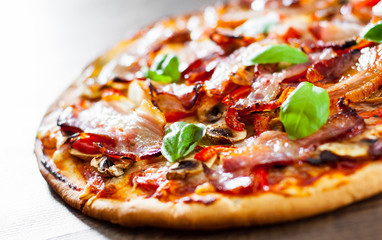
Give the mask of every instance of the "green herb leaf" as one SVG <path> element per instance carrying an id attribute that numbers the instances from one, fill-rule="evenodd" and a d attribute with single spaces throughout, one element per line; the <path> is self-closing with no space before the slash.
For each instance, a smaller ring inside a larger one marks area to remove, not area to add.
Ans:
<path id="1" fill-rule="evenodd" d="M 371 41 L 381 43 L 382 41 L 382 21 L 374 25 L 368 25 L 360 34 L 362 38 Z"/>
<path id="2" fill-rule="evenodd" d="M 179 81 L 180 77 L 179 65 L 179 61 L 176 55 L 172 54 L 167 54 L 165 55 L 158 55 L 154 60 L 152 65 L 150 69 L 146 69 L 148 68 L 142 70 L 147 78 L 149 78 L 154 81 L 165 83 L 170 83 Z"/>
<path id="3" fill-rule="evenodd" d="M 162 154 L 165 158 L 171 162 L 174 162 L 179 159 L 186 156 L 193 151 L 197 144 L 202 138 L 204 136 L 206 127 L 202 124 L 194 124 L 182 122 L 177 122 L 172 124 L 165 134 L 161 150 Z"/>
<path id="4" fill-rule="evenodd" d="M 284 126 L 286 131 L 291 139 L 303 138 L 310 135 L 319 129 L 320 127 L 326 123 L 329 115 L 329 111 L 330 101 L 328 93 L 323 88 L 317 87 L 308 82 L 301 82 L 298 86 L 288 97 L 281 107 L 280 118 Z"/>
<path id="5" fill-rule="evenodd" d="M 252 36 L 256 36 L 257 34 L 266 33 L 270 30 L 268 29 L 273 26 L 278 24 L 279 20 L 279 15 L 273 12 L 272 12 L 260 17 L 253 19 L 251 19 L 245 22 L 241 25 L 235 29 L 235 33 L 241 35 Z"/>
<path id="6" fill-rule="evenodd" d="M 259 49 L 246 65 L 251 66 L 249 65 L 259 64 L 276 63 L 285 62 L 295 64 L 304 63 L 309 61 L 307 55 L 298 49 L 289 46 L 285 44 L 281 44 L 279 45 L 272 45 L 263 47 Z"/>

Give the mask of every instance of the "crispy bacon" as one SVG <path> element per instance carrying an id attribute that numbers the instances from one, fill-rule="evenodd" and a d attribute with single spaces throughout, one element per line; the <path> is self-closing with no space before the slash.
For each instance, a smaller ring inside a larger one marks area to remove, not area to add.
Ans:
<path id="1" fill-rule="evenodd" d="M 338 103 L 339 112 L 333 115 L 328 119 L 327 123 L 323 126 L 316 132 L 311 135 L 301 139 L 296 140 L 301 146 L 306 147 L 311 147 L 315 148 L 319 145 L 329 141 L 334 141 L 340 139 L 342 140 L 348 138 L 355 136 L 362 132 L 365 128 L 365 124 L 364 119 L 357 115 L 355 110 L 349 107 L 344 104 L 343 99 L 341 99 Z"/>
<path id="2" fill-rule="evenodd" d="M 58 118 L 57 123 L 57 124 L 61 129 L 62 131 L 71 135 L 75 133 L 79 133 L 83 131 L 80 127 L 74 126 L 72 119 L 77 118 L 79 113 L 82 110 L 78 107 L 71 106 L 69 107 L 68 107 L 62 112 Z"/>
<path id="3" fill-rule="evenodd" d="M 150 82 L 149 84 L 150 92 L 153 101 L 162 111 L 167 112 L 172 111 L 187 112 L 192 109 L 195 105 L 200 95 L 203 91 L 202 84 L 197 82 L 195 85 L 188 86 L 184 84 L 169 84 L 164 86 Z"/>
<path id="4" fill-rule="evenodd" d="M 254 119 L 254 125 L 255 131 L 258 136 L 262 133 L 270 129 L 269 127 L 270 117 L 270 116 L 261 115 L 259 114 L 255 114 Z"/>
<path id="5" fill-rule="evenodd" d="M 287 134 L 283 132 L 271 131 L 264 132 L 257 138 L 249 142 L 245 147 L 241 147 L 227 153 L 221 153 L 224 172 L 234 172 L 243 169 L 251 169 L 256 166 L 281 165 L 290 164 L 294 162 L 306 160 L 310 153 L 314 150 L 321 144 L 332 141 L 341 140 L 353 137 L 361 133 L 365 128 L 365 123 L 363 119 L 357 115 L 354 109 L 347 106 L 343 100 L 338 102 L 339 112 L 331 116 L 326 124 L 313 134 L 304 138 L 295 140 L 290 140 Z"/>
<path id="6" fill-rule="evenodd" d="M 183 71 L 181 75 L 187 85 L 189 85 L 193 84 L 197 82 L 203 82 L 211 78 L 212 74 L 214 73 L 216 62 L 213 62 L 218 58 L 218 54 L 213 54 L 206 56 L 207 57 L 197 59 L 193 62 Z"/>
<path id="7" fill-rule="evenodd" d="M 357 39 L 353 39 L 344 41 L 330 41 L 326 42 L 322 41 L 310 41 L 300 42 L 301 47 L 303 48 L 306 53 L 309 53 L 322 51 L 325 49 L 331 49 L 335 52 L 339 54 L 343 54 L 350 51 L 355 50 L 360 50 L 366 47 L 369 47 L 375 45 L 375 43 L 362 39 Z"/>
<path id="8" fill-rule="evenodd" d="M 320 61 L 312 65 L 307 71 L 306 80 L 313 83 L 320 81 L 332 81 L 337 80 L 354 65 L 357 61 L 360 55 L 360 50 L 354 50 L 349 52 L 348 52 L 326 60 Z"/>
<path id="9" fill-rule="evenodd" d="M 222 152 L 222 162 L 224 171 L 229 172 L 234 172 L 243 169 L 251 169 L 257 166 L 270 166 L 276 164 L 281 165 L 290 164 L 303 158 L 303 154 L 299 155 L 299 146 L 290 140 L 286 134 L 273 132 L 274 131 L 268 131 L 263 134 L 254 142 L 245 147 L 238 148 L 226 154 Z M 268 139 L 270 137 L 273 139 Z"/>
<path id="10" fill-rule="evenodd" d="M 165 120 L 163 114 L 149 103 L 144 101 L 139 108 L 132 110 L 128 113 L 121 113 L 107 102 L 101 101 L 85 109 L 79 111 L 72 107 L 67 108 L 59 119 L 61 126 L 69 127 L 73 129 L 79 129 L 82 133 L 76 138 L 72 139 L 72 147 L 86 154 L 96 154 L 101 153 L 110 157 L 126 157 L 136 159 L 157 155 L 161 146 L 164 133 L 164 128 Z"/>
<path id="11" fill-rule="evenodd" d="M 257 38 L 250 37 L 244 36 L 237 36 L 225 34 L 215 31 L 210 35 L 210 39 L 213 41 L 222 48 L 226 55 L 230 54 L 237 49 L 241 47 L 247 46 L 257 41 L 259 39 Z"/>
<path id="12" fill-rule="evenodd" d="M 188 30 L 182 30 L 174 32 L 167 38 L 167 39 L 163 41 L 163 44 L 174 43 L 184 43 L 190 41 L 191 39 L 190 35 L 190 31 Z"/>
<path id="13" fill-rule="evenodd" d="M 238 86 L 232 81 L 233 73 L 238 69 L 243 68 L 243 59 L 248 58 L 251 53 L 256 50 L 260 46 L 255 43 L 245 48 L 241 48 L 235 51 L 231 54 L 221 59 L 219 63 L 216 67 L 214 72 L 209 80 L 204 82 L 206 93 L 207 95 L 212 96 L 220 97 L 222 98 Z"/>
<path id="14" fill-rule="evenodd" d="M 240 99 L 247 97 L 251 92 L 252 91 L 252 87 L 250 86 L 244 86 L 236 89 L 226 96 L 222 101 L 222 103 L 228 106 L 229 106 L 236 102 Z"/>
<path id="15" fill-rule="evenodd" d="M 269 111 L 277 108 L 281 106 L 282 104 L 293 91 L 296 88 L 292 87 L 287 87 L 282 93 L 278 99 L 269 102 L 261 101 L 255 101 L 248 105 L 243 105 L 239 102 L 234 105 L 234 107 L 238 112 L 240 116 L 247 115 L 253 112 L 264 111 Z"/>
<path id="16" fill-rule="evenodd" d="M 355 89 L 351 91 L 346 93 L 345 96 L 348 99 L 353 102 L 357 102 L 361 101 L 365 99 L 373 93 L 377 91 L 382 85 L 382 76 L 380 75 L 378 75 L 372 79 L 361 87 L 357 89 Z"/>
<path id="17" fill-rule="evenodd" d="M 356 66 L 358 71 L 345 77 L 338 83 L 330 86 L 326 89 L 328 91 L 330 98 L 335 100 L 343 96 L 346 96 L 346 98 L 351 99 L 354 103 L 364 99 L 366 95 L 371 93 L 377 90 L 382 83 L 382 79 L 379 73 L 382 71 L 382 53 L 381 55 L 382 48 L 379 46 L 375 47 L 362 49 L 360 57 Z"/>

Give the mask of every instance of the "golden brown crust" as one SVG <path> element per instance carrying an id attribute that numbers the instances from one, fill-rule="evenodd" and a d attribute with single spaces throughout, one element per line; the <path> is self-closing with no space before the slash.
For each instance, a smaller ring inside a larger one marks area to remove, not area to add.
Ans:
<path id="1" fill-rule="evenodd" d="M 47 161 L 48 157 L 44 155 L 42 148 L 41 141 L 37 139 L 35 145 L 35 151 L 34 151 L 38 161 L 38 165 L 41 173 L 44 178 L 56 193 L 58 193 L 63 200 L 71 206 L 79 210 L 81 210 L 81 208 L 84 203 L 79 197 L 80 193 L 79 191 L 75 190 L 70 187 L 69 186 L 67 182 L 61 181 L 57 178 L 51 173 L 49 172 L 43 164 L 43 161 Z"/>
<path id="2" fill-rule="evenodd" d="M 266 193 L 253 196 L 238 197 L 216 194 L 218 200 L 211 204 L 175 202 L 162 202 L 153 198 L 139 198 L 124 202 L 110 199 L 100 199 L 90 200 L 86 203 L 79 198 L 79 192 L 70 188 L 67 183 L 58 180 L 40 163 L 44 157 L 40 144 L 36 143 L 35 153 L 38 159 L 39 167 L 42 174 L 51 187 L 71 206 L 92 217 L 131 227 L 144 226 L 153 226 L 166 228 L 189 229 L 222 229 L 220 228 L 270 224 L 306 217 L 333 210 L 376 194 L 382 192 L 382 162 L 378 161 L 372 163 L 350 175 L 328 175 L 323 177 L 312 186 L 307 186 L 308 190 L 304 195 L 289 196 L 272 193 Z"/>

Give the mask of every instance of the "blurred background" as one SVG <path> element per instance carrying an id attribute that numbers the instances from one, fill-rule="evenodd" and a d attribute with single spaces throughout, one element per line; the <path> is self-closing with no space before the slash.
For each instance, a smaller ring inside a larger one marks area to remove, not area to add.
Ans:
<path id="1" fill-rule="evenodd" d="M 381 232 L 379 227 L 382 214 L 382 197 L 378 196 L 335 212 L 304 220 L 274 226 L 212 232 L 186 232 L 148 228 L 142 229 L 130 229 L 91 219 L 68 207 L 62 201 L 48 186 L 39 172 L 33 151 L 36 132 L 43 115 L 49 106 L 80 73 L 85 66 L 98 56 L 133 32 L 163 16 L 191 12 L 216 2 L 215 0 L 38 0 L 0 1 L 0 167 L 0 239 L 100 239 L 105 238 L 122 239 L 193 239 L 197 238 L 212 239 L 307 239 L 313 240 L 332 239 L 376 239 Z"/>

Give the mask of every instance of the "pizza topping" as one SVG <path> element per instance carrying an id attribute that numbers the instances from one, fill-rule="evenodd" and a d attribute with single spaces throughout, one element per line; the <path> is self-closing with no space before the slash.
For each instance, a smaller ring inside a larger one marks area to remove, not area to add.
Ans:
<path id="1" fill-rule="evenodd" d="M 312 83 L 319 82 L 329 82 L 336 81 L 353 66 L 354 66 L 358 59 L 360 55 L 360 51 L 357 49 L 346 52 L 342 54 L 335 55 L 327 59 L 321 59 L 309 67 L 306 73 L 306 77 L 307 81 Z"/>
<path id="2" fill-rule="evenodd" d="M 109 177 L 113 176 L 117 177 L 123 175 L 124 172 L 123 169 L 117 167 L 110 159 L 105 156 L 101 156 L 99 157 L 95 157 L 91 160 L 90 165 L 92 167 L 99 173 L 103 176 L 105 177 Z"/>
<path id="3" fill-rule="evenodd" d="M 182 122 L 176 122 L 171 125 L 170 128 L 166 130 L 166 135 L 164 136 L 162 148 L 161 147 L 162 154 L 168 161 L 173 162 L 177 160 L 186 156 L 192 152 L 198 143 L 202 138 L 204 136 L 206 127 L 202 124 L 194 124 Z"/>
<path id="4" fill-rule="evenodd" d="M 306 148 L 319 146 L 319 145 L 330 141 L 334 141 L 339 139 L 343 140 L 344 139 L 353 137 L 361 133 L 365 128 L 365 123 L 363 119 L 359 117 L 355 110 L 345 105 L 343 105 L 343 101 L 340 100 L 338 104 L 340 109 L 339 112 L 329 117 L 327 123 L 320 128 L 320 129 L 309 136 L 297 140 L 300 145 Z"/>
<path id="5" fill-rule="evenodd" d="M 382 60 L 381 47 L 380 46 L 376 47 L 369 47 L 361 49 L 361 54 L 358 61 L 354 67 L 357 71 L 353 70 L 350 74 L 343 76 L 339 82 L 330 86 L 326 89 L 329 94 L 330 98 L 335 100 L 343 96 L 350 99 L 354 102 L 358 102 L 359 100 L 363 100 L 365 96 L 357 91 L 354 92 L 352 91 L 360 88 L 364 86 L 372 90 L 376 90 L 377 86 L 379 85 L 374 84 L 369 84 L 370 80 L 374 78 L 376 79 L 380 79 L 379 73 L 382 69 L 382 65 L 381 64 Z M 377 81 L 378 84 L 381 84 L 381 81 Z"/>
<path id="6" fill-rule="evenodd" d="M 246 129 L 240 130 L 242 131 L 237 131 L 229 127 L 224 119 L 221 120 L 213 124 L 207 126 L 206 131 L 206 137 L 211 143 L 216 144 L 231 144 L 242 140 L 246 138 L 247 134 L 247 130 Z"/>
<path id="7" fill-rule="evenodd" d="M 180 78 L 179 66 L 179 62 L 178 57 L 172 54 L 167 54 L 165 55 L 159 55 L 154 59 L 153 63 L 150 68 L 146 72 L 146 77 L 151 79 L 151 80 L 163 83 L 168 83 L 177 82 Z"/>
<path id="8" fill-rule="evenodd" d="M 221 99 L 210 98 L 208 99 L 204 99 L 199 105 L 197 109 L 197 117 L 199 121 L 206 123 L 212 123 L 217 121 L 222 118 L 225 107 L 222 103 L 221 105 Z"/>
<path id="9" fill-rule="evenodd" d="M 317 87 L 312 84 L 307 82 L 303 82 L 291 93 L 281 107 L 280 116 L 281 121 L 290 138 L 292 139 L 303 138 L 310 135 L 319 129 L 323 125 L 325 124 L 328 118 L 330 101 L 328 93 L 324 89 Z"/>
<path id="10" fill-rule="evenodd" d="M 162 142 L 165 120 L 163 114 L 149 102 L 143 101 L 139 108 L 127 113 L 122 113 L 108 103 L 100 101 L 87 109 L 77 112 L 75 108 L 71 107 L 64 111 L 64 116 L 60 117 L 61 125 L 67 129 L 69 128 L 79 130 L 83 132 L 72 143 L 72 147 L 86 154 L 98 154 L 102 153 L 117 157 L 117 156 L 136 157 L 144 158 L 148 156 L 152 156 L 158 153 Z M 70 110 L 70 113 L 65 113 Z"/>
<path id="11" fill-rule="evenodd" d="M 184 160 L 181 160 L 172 165 L 169 169 L 168 174 L 167 172 L 166 178 L 170 180 L 179 179 L 183 179 L 193 174 L 199 173 L 203 171 L 203 167 L 201 162 L 196 160 L 188 159 Z"/>
<path id="12" fill-rule="evenodd" d="M 158 106 L 158 108 L 164 112 L 174 112 L 172 111 L 189 112 L 194 107 L 203 91 L 202 84 L 198 83 L 188 86 L 184 84 L 178 84 L 172 83 L 174 84 L 163 85 L 157 84 L 150 82 L 150 93 L 152 97 L 152 101 Z"/>
<path id="13" fill-rule="evenodd" d="M 318 148 L 319 151 L 329 151 L 335 154 L 335 155 L 347 158 L 362 158 L 368 157 L 368 153 L 370 145 L 364 142 L 349 143 L 339 142 L 334 142 L 330 143 L 327 143 L 320 146 Z"/>
<path id="14" fill-rule="evenodd" d="M 220 154 L 224 171 L 229 172 L 234 172 L 241 169 L 251 169 L 256 166 L 263 165 L 286 164 L 303 159 L 304 157 L 304 150 L 300 147 L 298 143 L 289 139 L 286 133 L 271 131 L 267 131 L 262 134 L 252 142 L 247 144 L 249 145 L 234 149 L 229 152 L 224 152 Z"/>
<path id="15" fill-rule="evenodd" d="M 67 139 L 65 147 L 87 169 L 83 174 L 88 184 L 87 189 L 99 197 L 112 196 L 105 191 L 112 181 L 128 180 L 138 195 L 154 197 L 162 201 L 193 199 L 198 193 L 215 192 L 230 194 L 253 194 L 270 189 L 287 178 L 305 187 L 332 170 L 339 170 L 347 174 L 371 159 L 381 159 L 382 145 L 375 127 L 380 124 L 382 78 L 380 36 L 382 24 L 379 17 L 370 16 L 371 9 L 378 1 L 357 1 L 347 4 L 332 2 L 272 1 L 246 1 L 246 8 L 234 4 L 234 11 L 225 5 L 215 8 L 208 8 L 204 15 L 162 21 L 128 43 L 124 42 L 89 67 L 82 84 L 83 90 L 79 100 L 62 101 L 68 105 L 74 103 L 62 111 L 52 135 Z M 373 139 L 367 142 L 359 140 L 369 136 L 365 130 L 375 129 Z M 55 144 L 44 141 L 45 148 L 56 148 Z M 252 9 L 268 7 L 265 14 Z M 362 24 L 371 21 L 361 33 Z M 273 12 L 275 7 L 281 7 L 280 13 Z M 299 12 L 303 7 L 309 14 Z M 198 146 L 201 142 L 212 146 Z M 339 98 L 338 109 L 334 106 Z M 377 12 L 378 4 L 372 9 Z M 63 145 L 58 142 L 57 148 Z"/>
<path id="16" fill-rule="evenodd" d="M 379 23 L 372 25 L 372 24 L 366 27 L 362 33 L 361 31 L 361 37 L 368 40 L 375 42 L 382 42 L 382 22 L 379 22 Z"/>
<path id="17" fill-rule="evenodd" d="M 263 47 L 257 50 L 253 57 L 248 61 L 247 65 L 259 64 L 278 63 L 284 62 L 288 63 L 297 64 L 308 62 L 308 58 L 306 54 L 301 51 L 297 49 L 284 44 L 279 45 L 272 45 Z"/>
<path id="18" fill-rule="evenodd" d="M 89 161 L 93 159 L 94 157 L 101 156 L 101 154 L 97 153 L 98 154 L 94 154 L 84 153 L 72 147 L 69 151 L 69 152 L 71 155 L 86 161 Z"/>

